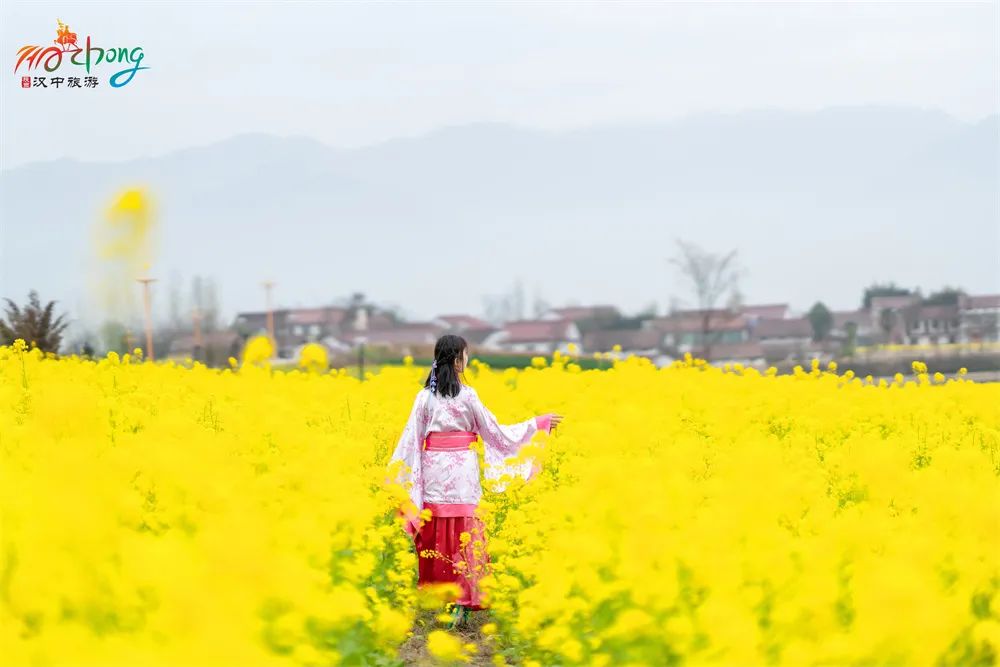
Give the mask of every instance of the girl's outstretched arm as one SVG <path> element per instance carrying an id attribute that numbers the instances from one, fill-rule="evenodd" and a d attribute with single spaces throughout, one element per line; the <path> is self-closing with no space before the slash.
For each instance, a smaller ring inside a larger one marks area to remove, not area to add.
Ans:
<path id="1" fill-rule="evenodd" d="M 523 446 L 531 441 L 534 435 L 541 430 L 549 432 L 551 427 L 551 416 L 547 414 L 509 425 L 500 424 L 494 414 L 484 405 L 476 392 L 472 390 L 470 401 L 474 416 L 475 430 L 483 438 L 486 468 L 483 473 L 485 478 L 495 480 L 505 475 L 517 476 L 528 481 L 537 471 L 537 466 L 533 460 L 529 459 L 517 464 L 507 464 L 505 460 L 518 454 Z"/>

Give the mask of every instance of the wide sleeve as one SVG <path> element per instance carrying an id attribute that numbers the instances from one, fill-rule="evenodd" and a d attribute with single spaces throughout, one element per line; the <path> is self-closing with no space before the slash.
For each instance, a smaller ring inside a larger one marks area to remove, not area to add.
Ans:
<path id="1" fill-rule="evenodd" d="M 426 391 L 421 390 L 416 397 L 408 419 L 389 463 L 390 470 L 395 470 L 395 476 L 388 481 L 398 483 L 406 489 L 414 507 L 403 508 L 402 513 L 407 518 L 407 531 L 413 534 L 418 526 L 418 516 L 423 507 L 423 472 L 421 462 L 422 445 L 429 420 L 427 412 Z"/>
<path id="2" fill-rule="evenodd" d="M 518 463 L 507 463 L 506 460 L 519 454 L 522 447 L 531 441 L 535 434 L 541 430 L 550 431 L 550 414 L 543 415 L 510 425 L 500 424 L 496 417 L 482 402 L 477 393 L 473 392 L 470 400 L 475 430 L 483 440 L 484 446 L 485 478 L 491 480 L 499 480 L 506 475 L 522 478 L 526 481 L 532 478 L 539 470 L 538 462 L 529 457 Z M 494 485 L 497 490 L 503 490 L 507 484 L 499 483 Z"/>

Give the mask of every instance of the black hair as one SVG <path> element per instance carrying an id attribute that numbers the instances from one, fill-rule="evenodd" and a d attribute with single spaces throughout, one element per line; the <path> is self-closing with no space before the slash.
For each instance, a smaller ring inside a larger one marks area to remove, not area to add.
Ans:
<path id="1" fill-rule="evenodd" d="M 462 358 L 463 353 L 468 347 L 468 343 L 462 336 L 447 334 L 440 337 L 435 344 L 434 359 L 437 363 L 436 368 L 429 373 L 424 388 L 430 388 L 432 376 L 436 379 L 436 393 L 448 397 L 456 396 L 460 391 L 462 383 L 454 366 L 455 361 Z"/>

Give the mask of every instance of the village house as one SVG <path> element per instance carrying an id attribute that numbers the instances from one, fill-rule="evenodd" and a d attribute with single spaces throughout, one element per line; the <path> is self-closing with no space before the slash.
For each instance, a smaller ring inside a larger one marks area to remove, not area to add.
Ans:
<path id="1" fill-rule="evenodd" d="M 707 311 L 694 310 L 677 312 L 664 317 L 651 318 L 643 323 L 643 328 L 658 330 L 663 336 L 663 344 L 668 351 L 674 350 L 676 354 L 690 353 L 697 354 L 699 350 L 721 344 L 732 344 L 750 341 L 750 325 L 748 320 L 742 313 L 720 309 Z"/>
<path id="2" fill-rule="evenodd" d="M 370 328 L 342 333 L 338 339 L 352 347 L 362 344 L 382 346 L 395 349 L 404 354 L 410 354 L 417 347 L 433 347 L 437 340 L 445 331 L 437 322 L 413 322 L 411 323 L 402 323 L 389 327 Z"/>
<path id="3" fill-rule="evenodd" d="M 918 317 L 922 298 L 916 294 L 897 296 L 877 296 L 872 298 L 869 309 L 869 322 L 873 329 L 878 332 L 881 342 L 893 344 L 903 344 L 907 342 L 907 330 Z"/>
<path id="4" fill-rule="evenodd" d="M 591 306 L 574 306 L 550 309 L 543 313 L 539 319 L 543 320 L 558 321 L 556 320 L 572 321 L 578 324 L 582 322 L 614 322 L 619 320 L 623 317 L 618 308 L 612 305 L 595 305 Z"/>
<path id="5" fill-rule="evenodd" d="M 816 351 L 813 345 L 813 337 L 814 333 L 810 322 L 806 317 L 781 319 L 759 319 L 752 327 L 752 338 L 759 343 L 768 362 L 773 363 L 785 361 L 803 361 L 814 356 Z"/>
<path id="6" fill-rule="evenodd" d="M 964 296 L 960 299 L 960 338 L 962 342 L 1000 342 L 1000 294 L 992 295 Z"/>
<path id="7" fill-rule="evenodd" d="M 661 344 L 666 352 L 676 355 L 687 353 L 695 355 L 706 355 L 712 364 L 739 363 L 756 366 L 766 363 L 811 357 L 820 351 L 812 342 L 813 332 L 808 319 L 800 317 L 791 317 L 789 305 L 784 303 L 769 304 L 751 304 L 728 309 L 696 310 L 682 310 L 663 317 L 653 318 L 643 323 L 643 328 L 657 330 L 663 337 Z"/>
<path id="8" fill-rule="evenodd" d="M 438 325 L 447 333 L 452 333 L 462 336 L 471 345 L 480 345 L 492 334 L 500 329 L 479 318 L 469 315 L 457 314 L 455 315 L 441 315 L 433 319 L 432 323 Z"/>
<path id="9" fill-rule="evenodd" d="M 222 365 L 231 357 L 239 358 L 242 348 L 242 340 L 236 332 L 227 330 L 202 333 L 198 341 L 194 335 L 182 335 L 171 340 L 167 352 L 167 358 L 179 361 L 189 358 L 210 365 Z"/>
<path id="10" fill-rule="evenodd" d="M 955 303 L 947 304 L 924 305 L 919 294 L 902 296 L 874 297 L 869 310 L 871 327 L 878 342 L 901 344 L 941 344 L 998 340 L 998 321 L 1000 317 L 1000 295 L 959 295 Z"/>
<path id="11" fill-rule="evenodd" d="M 581 334 L 575 322 L 563 320 L 520 320 L 504 323 L 502 327 L 488 336 L 483 342 L 483 348 L 511 352 L 545 354 L 550 354 L 555 351 L 568 352 L 570 343 L 580 346 Z"/>
<path id="12" fill-rule="evenodd" d="M 239 335 L 244 338 L 260 334 L 266 334 L 267 330 L 267 313 L 264 311 L 249 311 L 237 313 L 231 328 Z M 279 329 L 284 329 L 284 321 L 288 311 L 287 309 L 278 309 L 271 311 L 274 322 L 276 336 Z"/>
<path id="13" fill-rule="evenodd" d="M 348 308 L 336 307 L 298 308 L 289 310 L 284 320 L 285 328 L 283 339 L 288 344 L 293 346 L 318 341 L 325 337 L 334 336 L 341 331 L 344 324 L 350 314 Z"/>
<path id="14" fill-rule="evenodd" d="M 303 308 L 281 308 L 272 311 L 277 349 L 277 356 L 284 359 L 297 358 L 298 351 L 308 342 L 322 343 L 331 351 L 341 351 L 351 346 L 343 340 L 345 334 L 370 328 L 390 328 L 396 321 L 393 315 L 369 305 L 358 304 L 346 307 L 334 306 Z M 244 342 L 251 336 L 267 334 L 267 311 L 238 312 L 231 327 Z"/>
<path id="15" fill-rule="evenodd" d="M 879 332 L 872 324 L 869 312 L 864 310 L 852 310 L 850 311 L 832 311 L 832 326 L 827 335 L 827 339 L 843 344 L 853 341 L 856 346 L 877 344 L 879 337 Z"/>
<path id="16" fill-rule="evenodd" d="M 785 319 L 789 317 L 790 311 L 788 304 L 765 304 L 761 305 L 749 305 L 738 307 L 739 312 L 745 316 L 751 323 L 762 319 L 775 320 Z"/>
<path id="17" fill-rule="evenodd" d="M 737 363 L 760 370 L 766 368 L 767 362 L 763 347 L 756 341 L 745 341 L 741 342 L 716 344 L 709 348 L 707 361 L 714 366 L 721 366 Z"/>
<path id="18" fill-rule="evenodd" d="M 920 306 L 909 320 L 904 322 L 906 329 L 906 343 L 911 344 L 944 344 L 957 342 L 960 336 L 960 312 L 958 304 L 942 305 Z"/>
<path id="19" fill-rule="evenodd" d="M 469 330 L 486 329 L 493 327 L 486 321 L 474 316 L 463 314 L 452 314 L 450 315 L 440 315 L 432 319 L 432 322 L 436 323 L 440 326 L 458 332 Z"/>
<path id="20" fill-rule="evenodd" d="M 1000 340 L 1000 295 L 959 296 L 956 304 L 924 305 L 918 295 L 873 297 L 869 309 L 832 312 L 832 325 L 824 343 L 815 343 L 809 318 L 792 316 L 788 304 L 745 305 L 730 309 L 680 310 L 663 317 L 639 316 L 626 319 L 614 305 L 576 306 L 548 309 L 538 319 L 513 321 L 497 326 L 469 314 L 442 314 L 426 322 L 402 322 L 392 313 L 359 301 L 346 306 L 274 309 L 273 314 L 279 358 L 296 358 L 306 343 L 322 343 L 331 353 L 348 352 L 362 344 L 387 347 L 401 354 L 424 353 L 443 333 L 456 333 L 481 350 L 548 355 L 558 350 L 565 353 L 573 343 L 584 354 L 612 352 L 619 345 L 618 357 L 633 355 L 649 358 L 660 366 L 686 353 L 707 356 L 712 364 L 738 363 L 753 364 L 807 361 L 848 345 L 863 346 L 887 342 L 914 344 L 938 344 L 962 342 L 990 342 Z M 231 350 L 241 348 L 249 336 L 267 333 L 267 313 L 262 311 L 239 312 L 225 340 L 213 338 L 211 344 Z M 176 359 L 195 355 L 193 338 L 183 336 L 172 343 L 168 354 Z"/>
<path id="21" fill-rule="evenodd" d="M 872 297 L 869 309 L 872 321 L 877 323 L 879 313 L 884 310 L 889 310 L 902 311 L 919 305 L 921 301 L 920 295 L 916 294 L 909 294 L 907 295 L 881 296 L 876 296 Z"/>
<path id="22" fill-rule="evenodd" d="M 653 360 L 656 365 L 663 365 L 671 361 L 675 358 L 663 352 L 663 333 L 655 329 L 616 329 L 596 330 L 584 333 L 581 339 L 582 351 L 587 354 L 600 353 L 608 353 L 617 358 L 623 358 L 631 355 L 645 357 Z M 622 348 L 617 352 L 613 351 L 616 345 Z"/>

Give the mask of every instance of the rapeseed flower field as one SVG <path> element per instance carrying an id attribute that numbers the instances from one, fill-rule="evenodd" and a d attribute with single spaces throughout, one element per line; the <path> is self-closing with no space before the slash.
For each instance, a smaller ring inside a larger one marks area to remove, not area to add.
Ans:
<path id="1" fill-rule="evenodd" d="M 569 356 L 555 355 L 526 369 L 498 372 L 474 361 L 465 376 L 503 423 L 554 410 L 567 417 L 554 435 L 538 435 L 530 450 L 543 461 L 540 476 L 483 497 L 493 574 L 485 580 L 491 606 L 476 642 L 439 626 L 421 636 L 428 657 L 440 663 L 551 665 L 995 665 L 1000 648 L 1000 386 L 943 376 L 917 362 L 912 375 L 881 382 L 815 364 L 786 376 L 739 367 L 713 368 L 691 358 L 660 370 L 641 359 L 614 360 L 609 370 L 582 371 Z M 385 486 L 386 466 L 427 369 L 411 365 L 385 368 L 363 381 L 332 370 L 318 353 L 298 370 L 272 371 L 263 344 L 221 371 L 190 363 L 147 363 L 134 354 L 94 360 L 47 357 L 19 342 L 0 349 L 0 654 L 4 665 L 395 665 L 424 608 L 444 603 L 416 594 L 416 557 L 395 513 L 402 490 Z"/>

